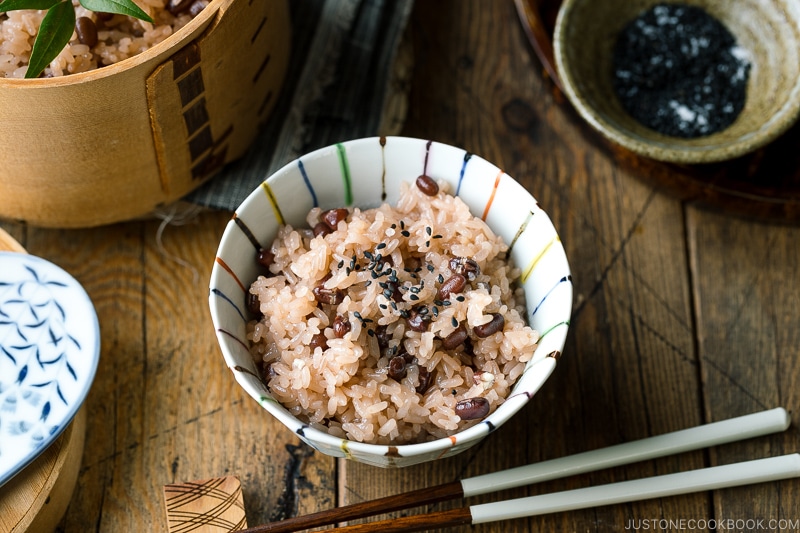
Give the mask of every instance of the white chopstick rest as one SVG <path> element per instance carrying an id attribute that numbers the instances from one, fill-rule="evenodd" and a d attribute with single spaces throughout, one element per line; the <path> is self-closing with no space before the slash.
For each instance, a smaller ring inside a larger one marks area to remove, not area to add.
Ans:
<path id="1" fill-rule="evenodd" d="M 800 453 L 787 455 L 689 471 L 561 492 L 492 503 L 470 506 L 472 523 L 476 524 L 614 504 L 730 487 L 800 477 Z"/>
<path id="2" fill-rule="evenodd" d="M 465 498 L 478 495 L 612 467 L 746 439 L 787 430 L 790 424 L 790 418 L 784 407 L 765 411 L 621 444 L 493 473 L 461 480 Z"/>

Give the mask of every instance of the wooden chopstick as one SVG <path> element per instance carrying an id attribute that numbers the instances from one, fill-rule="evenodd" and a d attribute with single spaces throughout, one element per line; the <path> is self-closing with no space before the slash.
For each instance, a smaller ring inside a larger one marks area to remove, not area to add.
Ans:
<path id="1" fill-rule="evenodd" d="M 377 499 L 325 510 L 307 515 L 293 517 L 276 522 L 252 527 L 238 533 L 289 533 L 320 526 L 334 524 L 346 521 L 409 508 L 432 504 L 463 497 L 463 490 L 462 483 L 458 481 Z"/>
<path id="2" fill-rule="evenodd" d="M 465 498 L 597 470 L 750 438 L 786 430 L 791 422 L 788 413 L 782 407 L 647 438 L 551 460 L 475 477 L 391 496 L 344 506 L 246 529 L 243 533 L 289 533 L 315 527 L 333 524 L 419 506 L 460 498 Z M 457 524 L 470 523 L 467 511 L 460 509 L 443 514 L 437 513 L 437 519 L 468 520 Z"/>
<path id="3" fill-rule="evenodd" d="M 689 471 L 591 487 L 472 506 L 440 512 L 408 516 L 375 522 L 347 526 L 330 530 L 339 533 L 363 533 L 370 532 L 393 533 L 404 533 L 469 524 L 478 524 L 607 505 L 664 497 L 792 478 L 800 476 L 800 453 L 787 455 Z"/>

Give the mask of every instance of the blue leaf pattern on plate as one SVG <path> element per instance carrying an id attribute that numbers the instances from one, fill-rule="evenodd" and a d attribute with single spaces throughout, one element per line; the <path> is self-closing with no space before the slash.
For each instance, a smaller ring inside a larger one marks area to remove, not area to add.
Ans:
<path id="1" fill-rule="evenodd" d="M 0 486 L 36 457 L 67 427 L 84 400 L 95 374 L 99 352 L 99 330 L 95 311 L 83 288 L 66 272 L 45 260 L 24 254 L 0 252 L 0 336 Z"/>

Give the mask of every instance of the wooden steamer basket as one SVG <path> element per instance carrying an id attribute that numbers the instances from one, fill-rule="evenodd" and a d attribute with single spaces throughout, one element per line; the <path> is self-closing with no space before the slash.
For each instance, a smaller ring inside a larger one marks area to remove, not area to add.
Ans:
<path id="1" fill-rule="evenodd" d="M 176 201 L 212 176 L 223 165 L 243 155 L 274 106 L 287 69 L 291 36 L 288 0 L 211 0 L 210 4 L 185 27 L 151 49 L 123 61 L 93 71 L 54 78 L 29 80 L 0 78 L 0 210 L 0 217 L 23 220 L 42 227 L 89 227 L 146 216 L 159 207 Z"/>

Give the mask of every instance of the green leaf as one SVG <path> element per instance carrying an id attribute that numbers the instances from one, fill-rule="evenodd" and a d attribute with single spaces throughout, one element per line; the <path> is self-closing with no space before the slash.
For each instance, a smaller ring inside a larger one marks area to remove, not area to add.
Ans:
<path id="1" fill-rule="evenodd" d="M 28 69 L 25 78 L 37 78 L 45 68 L 67 45 L 75 28 L 75 10 L 70 0 L 58 2 L 50 8 L 42 21 L 39 31 L 36 37 L 30 57 Z"/>
<path id="2" fill-rule="evenodd" d="M 5 0 L 0 3 L 0 12 L 6 12 L 26 9 L 39 10 L 47 10 L 63 0 Z"/>
<path id="3" fill-rule="evenodd" d="M 129 16 L 152 23 L 153 19 L 148 15 L 131 0 L 80 0 L 80 4 L 85 8 L 97 12 L 103 12 L 120 14 Z"/>

